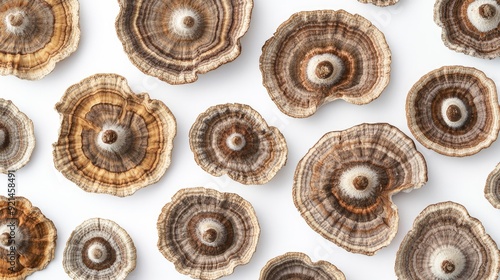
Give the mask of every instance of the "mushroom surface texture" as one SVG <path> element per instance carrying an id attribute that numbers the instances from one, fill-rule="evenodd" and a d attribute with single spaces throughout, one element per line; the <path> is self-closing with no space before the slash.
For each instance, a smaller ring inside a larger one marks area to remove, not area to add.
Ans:
<path id="1" fill-rule="evenodd" d="M 452 202 L 443 202 L 427 206 L 417 217 L 414 222 L 413 227 L 403 239 L 396 256 L 395 271 L 399 279 L 430 279 L 451 280 L 456 279 L 497 280 L 500 267 L 500 255 L 496 244 L 486 232 L 480 221 L 469 216 L 468 212 L 462 205 Z"/>
<path id="2" fill-rule="evenodd" d="M 77 49 L 80 37 L 79 20 L 79 4 L 77 0 L 6 0 L 0 2 L 0 75 L 7 75 L 11 74 L 23 79 L 34 80 L 40 79 L 51 72 L 54 68 L 56 63 L 67 57 Z"/>
<path id="3" fill-rule="evenodd" d="M 5 174 L 9 171 L 15 171 L 27 164 L 31 156 L 35 146 L 35 140 L 34 129 L 32 121 L 13 104 L 11 100 L 0 99 L 0 108 L 1 112 L 0 117 L 0 172 Z"/>
<path id="4" fill-rule="evenodd" d="M 500 2 L 496 0 L 436 0 L 434 8 L 434 20 L 442 29 L 442 40 L 447 47 L 455 51 L 481 58 L 492 59 L 500 56 L 500 30 L 499 26 L 500 22 Z"/>
<path id="5" fill-rule="evenodd" d="M 388 124 L 362 124 L 343 131 L 335 131 L 325 134 L 308 152 L 301 160 L 296 168 L 293 185 L 293 199 L 296 207 L 309 226 L 324 237 L 350 252 L 372 255 L 382 248 L 388 245 L 397 233 L 398 221 L 397 207 L 392 203 L 392 195 L 401 191 L 408 191 L 423 186 L 427 181 L 427 167 L 423 156 L 417 151 L 413 141 L 398 129 Z"/>
<path id="6" fill-rule="evenodd" d="M 495 168 L 489 175 L 486 182 L 484 191 L 486 199 L 496 208 L 500 209 L 500 162 Z"/>
<path id="7" fill-rule="evenodd" d="M 444 155 L 460 157 L 472 155 L 489 146 L 497 139 L 500 126 L 500 114 L 495 83 L 482 72 L 474 68 L 459 66 L 445 66 L 434 70 L 423 76 L 409 91 L 406 102 L 407 123 L 412 133 L 419 142 L 426 147 Z"/>
<path id="8" fill-rule="evenodd" d="M 158 247 L 166 259 L 173 263 L 178 272 L 200 279 L 216 279 L 231 274 L 236 266 L 248 263 L 253 255 L 259 238 L 260 228 L 255 213 L 251 204 L 236 194 L 219 192 L 215 190 L 200 187 L 179 190 L 173 197 L 171 201 L 164 206 L 158 219 L 157 227 L 159 236 Z"/>
<path id="9" fill-rule="evenodd" d="M 77 227 L 71 234 L 66 244 L 63 255 L 63 266 L 66 273 L 74 280 L 92 280 L 105 279 L 122 280 L 126 278 L 129 273 L 135 269 L 136 265 L 136 249 L 132 240 L 126 231 L 113 221 L 100 218 L 93 218 L 85 221 Z"/>
<path id="10" fill-rule="evenodd" d="M 381 7 L 393 5 L 399 2 L 399 0 L 358 0 L 359 2 L 364 3 L 368 3 L 373 4 L 377 6 L 383 6 Z"/>
<path id="11" fill-rule="evenodd" d="M 269 127 L 259 113 L 246 104 L 224 104 L 211 107 L 199 116 L 191 128 L 189 136 L 190 147 L 194 154 L 195 160 L 205 171 L 215 176 L 221 176 L 226 174 L 231 178 L 243 184 L 264 184 L 271 180 L 286 163 L 288 150 L 285 139 L 279 130 L 275 127 Z"/>
<path id="12" fill-rule="evenodd" d="M 346 280 L 345 275 L 334 265 L 326 261 L 320 261 L 313 263 L 306 254 L 297 252 L 290 252 L 274 258 L 267 262 L 261 271 L 259 280 L 283 280 L 288 279 L 297 280 L 301 279 L 328 280 Z"/>
<path id="13" fill-rule="evenodd" d="M 183 84 L 197 81 L 197 74 L 205 73 L 214 69 L 237 58 L 241 52 L 240 39 L 246 32 L 249 27 L 253 4 L 253 0 L 216 0 L 212 1 L 198 0 L 119 0 L 120 11 L 116 21 L 116 29 L 125 51 L 133 64 L 146 74 L 156 77 L 171 84 Z"/>
<path id="14" fill-rule="evenodd" d="M 134 94 L 123 77 L 113 74 L 95 74 L 68 88 L 61 100 L 55 107 L 61 116 L 61 126 L 58 140 L 54 145 L 54 163 L 56 168 L 67 178 L 87 192 L 105 193 L 123 197 L 133 194 L 137 190 L 158 181 L 164 174 L 170 163 L 174 137 L 176 133 L 176 122 L 173 115 L 164 103 L 158 100 L 151 100 L 146 93 Z"/>
<path id="15" fill-rule="evenodd" d="M 265 86 L 271 98 L 282 112 L 292 117 L 303 118 L 313 115 L 320 106 L 337 99 L 341 99 L 354 104 L 366 104 L 377 98 L 388 85 L 390 76 L 391 52 L 382 32 L 375 27 L 370 21 L 359 15 L 353 15 L 343 10 L 317 10 L 296 13 L 279 26 L 273 37 L 268 40 L 263 47 L 260 59 L 260 68 Z"/>
<path id="16" fill-rule="evenodd" d="M 44 269 L 54 258 L 57 235 L 57 231 L 52 221 L 45 217 L 39 208 L 33 206 L 29 200 L 20 196 L 10 196 L 8 197 L 0 196 L 0 279 L 21 280 L 37 271 Z"/>

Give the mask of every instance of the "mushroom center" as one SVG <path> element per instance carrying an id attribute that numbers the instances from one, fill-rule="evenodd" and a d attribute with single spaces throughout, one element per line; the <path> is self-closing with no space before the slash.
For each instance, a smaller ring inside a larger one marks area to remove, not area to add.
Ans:
<path id="1" fill-rule="evenodd" d="M 102 141 L 107 144 L 112 144 L 116 142 L 118 138 L 118 135 L 116 131 L 109 129 L 107 131 L 106 129 L 102 135 Z"/>
<path id="2" fill-rule="evenodd" d="M 209 229 L 208 229 L 204 232 L 202 237 L 204 241 L 208 243 L 213 243 L 216 239 L 217 241 L 217 236 L 218 234 L 216 230 L 212 228 L 211 228 Z"/>
<path id="3" fill-rule="evenodd" d="M 199 241 L 203 244 L 207 246 L 215 247 L 220 245 L 225 242 L 227 237 L 226 233 L 227 233 L 226 229 L 222 223 L 216 219 L 208 218 L 200 220 L 196 227 L 196 234 Z"/>
<path id="4" fill-rule="evenodd" d="M 482 4 L 479 8 L 478 10 L 481 17 L 485 19 L 489 19 L 493 18 L 496 14 L 496 10 L 494 6 L 490 4 Z"/>
<path id="5" fill-rule="evenodd" d="M 19 10 L 9 12 L 4 19 L 7 30 L 11 33 L 17 34 L 18 35 L 23 33 L 24 32 L 29 20 L 28 18 L 24 12 Z"/>
<path id="6" fill-rule="evenodd" d="M 462 116 L 461 111 L 459 107 L 455 105 L 450 105 L 446 111 L 446 114 L 449 120 L 453 122 L 456 122 L 460 120 Z"/>
<path id="7" fill-rule="evenodd" d="M 192 28 L 195 24 L 195 19 L 191 16 L 186 16 L 185 18 L 184 16 L 183 22 L 184 26 L 188 28 Z"/>
<path id="8" fill-rule="evenodd" d="M 88 249 L 87 255 L 90 260 L 95 263 L 100 263 L 107 259 L 107 252 L 106 247 L 105 245 L 98 242 L 95 242 L 97 243 L 91 245 Z"/>
<path id="9" fill-rule="evenodd" d="M 10 234 L 7 232 L 5 232 L 0 235 L 0 244 L 4 246 L 4 247 L 8 247 L 10 244 Z"/>
<path id="10" fill-rule="evenodd" d="M 455 270 L 455 266 L 451 261 L 447 260 L 446 260 L 442 262 L 441 267 L 441 268 L 445 274 L 449 274 L 454 272 Z"/>
<path id="11" fill-rule="evenodd" d="M 246 141 L 243 135 L 239 133 L 233 133 L 226 138 L 226 143 L 227 147 L 233 151 L 238 151 L 242 150 L 245 146 L 246 145 Z"/>
<path id="12" fill-rule="evenodd" d="M 358 190 L 364 190 L 368 187 L 369 183 L 369 181 L 367 177 L 363 176 L 358 176 L 354 178 L 353 183 L 354 187 Z"/>
<path id="13" fill-rule="evenodd" d="M 24 21 L 25 17 L 22 13 L 18 12 L 19 13 L 9 14 L 8 16 L 8 20 L 11 26 L 18 27 L 22 25 Z"/>
<path id="14" fill-rule="evenodd" d="M 442 104 L 441 111 L 442 118 L 446 125 L 452 128 L 459 128 L 463 126 L 467 120 L 468 116 L 468 111 L 465 103 L 458 98 L 454 97 L 450 98 L 444 100 Z"/>
<path id="15" fill-rule="evenodd" d="M 201 33 L 200 29 L 201 23 L 201 19 L 197 11 L 187 8 L 179 8 L 181 9 L 174 10 L 170 19 L 169 24 L 170 30 L 175 34 L 185 39 L 194 39 L 198 37 Z"/>
<path id="16" fill-rule="evenodd" d="M 332 63 L 328 61 L 323 61 L 317 64 L 315 72 L 317 77 L 321 79 L 326 79 L 330 77 L 334 72 L 334 67 Z"/>
<path id="17" fill-rule="evenodd" d="M 94 248 L 91 253 L 93 257 L 93 258 L 97 259 L 101 259 L 104 253 L 101 249 L 97 248 Z"/>

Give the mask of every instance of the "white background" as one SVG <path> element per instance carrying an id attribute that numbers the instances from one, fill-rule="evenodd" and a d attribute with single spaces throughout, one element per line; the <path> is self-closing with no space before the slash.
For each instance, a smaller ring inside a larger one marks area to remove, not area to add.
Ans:
<path id="1" fill-rule="evenodd" d="M 137 248 L 137 266 L 127 279 L 191 279 L 178 273 L 157 249 L 156 221 L 161 209 L 179 189 L 202 186 L 238 193 L 253 204 L 261 226 L 261 234 L 257 249 L 250 263 L 236 268 L 233 274 L 224 279 L 258 279 L 261 269 L 269 259 L 289 251 L 305 252 L 315 261 L 322 259 L 331 262 L 344 272 L 348 279 L 396 279 L 394 269 L 395 256 L 400 243 L 420 211 L 430 204 L 450 200 L 463 204 L 473 216 L 481 220 L 494 240 L 500 241 L 499 212 L 488 203 L 483 194 L 485 179 L 500 159 L 500 147 L 498 142 L 478 154 L 465 158 L 453 158 L 440 155 L 417 144 L 418 150 L 423 153 L 428 163 L 429 181 L 425 186 L 410 193 L 400 193 L 393 197 L 400 214 L 399 232 L 390 245 L 371 257 L 350 253 L 321 237 L 308 226 L 294 206 L 291 191 L 294 170 L 298 162 L 324 133 L 334 130 L 342 130 L 364 122 L 389 122 L 413 138 L 407 126 L 405 114 L 405 100 L 409 89 L 422 75 L 441 66 L 458 64 L 475 67 L 483 71 L 496 82 L 500 83 L 498 60 L 484 60 L 451 51 L 441 42 L 441 30 L 433 21 L 433 0 L 402 0 L 395 6 L 382 8 L 352 0 L 274 0 L 270 1 L 256 0 L 249 32 L 242 38 L 242 53 L 236 60 L 204 75 L 194 84 L 173 86 L 144 74 L 134 67 L 127 57 L 116 34 L 114 24 L 119 8 L 117 1 L 80 1 L 81 38 L 78 50 L 68 58 L 57 64 L 53 72 L 40 81 L 25 81 L 12 76 L 0 77 L 0 97 L 11 100 L 33 120 L 37 142 L 31 161 L 17 173 L 18 194 L 26 197 L 56 224 L 58 232 L 56 256 L 46 269 L 35 273 L 30 279 L 67 279 L 62 266 L 62 255 L 65 243 L 74 228 L 88 218 L 99 217 L 114 220 L 130 234 Z M 178 131 L 174 144 L 172 163 L 161 181 L 124 198 L 85 192 L 64 177 L 53 167 L 52 144 L 57 140 L 60 121 L 54 107 L 68 87 L 93 74 L 104 72 L 117 73 L 127 78 L 134 92 L 148 92 L 152 98 L 162 100 L 171 110 L 177 119 Z M 367 105 L 359 106 L 349 104 L 340 100 L 321 107 L 315 115 L 305 119 L 293 119 L 280 112 L 271 100 L 262 84 L 259 61 L 262 46 L 280 24 L 295 12 L 318 9 L 342 9 L 363 15 L 384 33 L 392 52 L 393 63 L 390 84 L 378 99 Z M 230 102 L 246 103 L 261 113 L 268 123 L 278 127 L 287 139 L 289 151 L 287 164 L 272 181 L 262 186 L 244 186 L 225 177 L 217 178 L 206 173 L 196 165 L 188 144 L 188 132 L 196 117 L 210 106 Z M 7 177 L 3 175 L 5 188 L 3 194 L 7 194 Z"/>

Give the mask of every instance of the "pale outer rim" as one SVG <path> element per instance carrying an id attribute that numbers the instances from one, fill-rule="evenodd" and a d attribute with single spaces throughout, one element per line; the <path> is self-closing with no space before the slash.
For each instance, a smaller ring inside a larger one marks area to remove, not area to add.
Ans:
<path id="1" fill-rule="evenodd" d="M 175 205 L 186 197 L 207 196 L 219 199 L 231 200 L 239 203 L 247 210 L 248 216 L 245 218 L 250 218 L 249 224 L 254 225 L 255 236 L 248 247 L 249 249 L 244 256 L 238 254 L 237 258 L 233 258 L 226 267 L 211 271 L 205 271 L 188 267 L 183 267 L 182 263 L 181 256 L 167 249 L 162 251 L 160 247 L 167 247 L 162 237 L 158 239 L 157 247 L 165 258 L 174 264 L 176 270 L 182 274 L 198 277 L 202 279 L 215 279 L 232 274 L 234 270 L 237 266 L 246 264 L 250 261 L 256 249 L 260 234 L 260 226 L 254 209 L 250 202 L 235 193 L 220 192 L 216 190 L 202 187 L 196 187 L 192 188 L 185 188 L 180 190 L 172 197 L 171 201 L 164 205 L 158 218 L 157 223 L 157 229 L 159 233 L 164 231 L 165 219 Z"/>
<path id="2" fill-rule="evenodd" d="M 406 107 L 407 123 L 410 130 L 418 142 L 427 148 L 433 150 L 438 153 L 449 156 L 461 157 L 473 155 L 488 147 L 497 139 L 500 128 L 500 108 L 498 104 L 496 86 L 494 82 L 481 71 L 474 68 L 461 66 L 445 66 L 431 71 L 420 78 L 409 91 L 406 102 Z M 418 127 L 415 115 L 415 110 L 412 104 L 413 99 L 416 98 L 416 93 L 422 84 L 427 84 L 427 82 L 437 76 L 437 74 L 444 75 L 457 74 L 463 72 L 465 70 L 469 74 L 477 77 L 489 89 L 485 99 L 490 102 L 492 110 L 491 114 L 493 126 L 489 135 L 481 143 L 476 146 L 465 149 L 460 149 L 453 147 L 447 147 L 437 143 L 431 142 Z"/>
<path id="3" fill-rule="evenodd" d="M 390 6 L 395 4 L 398 3 L 399 0 L 358 0 L 359 2 L 364 3 L 371 4 L 382 7 Z"/>

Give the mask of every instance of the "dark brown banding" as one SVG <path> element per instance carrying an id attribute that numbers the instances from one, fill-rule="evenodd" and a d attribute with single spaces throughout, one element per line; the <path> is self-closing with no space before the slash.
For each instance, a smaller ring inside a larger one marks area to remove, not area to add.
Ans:
<path id="1" fill-rule="evenodd" d="M 490 203 L 491 203 L 493 207 L 498 208 L 500 209 L 500 162 L 495 168 L 495 169 L 491 171 L 487 178 L 485 186 L 484 191 L 485 196 Z"/>

